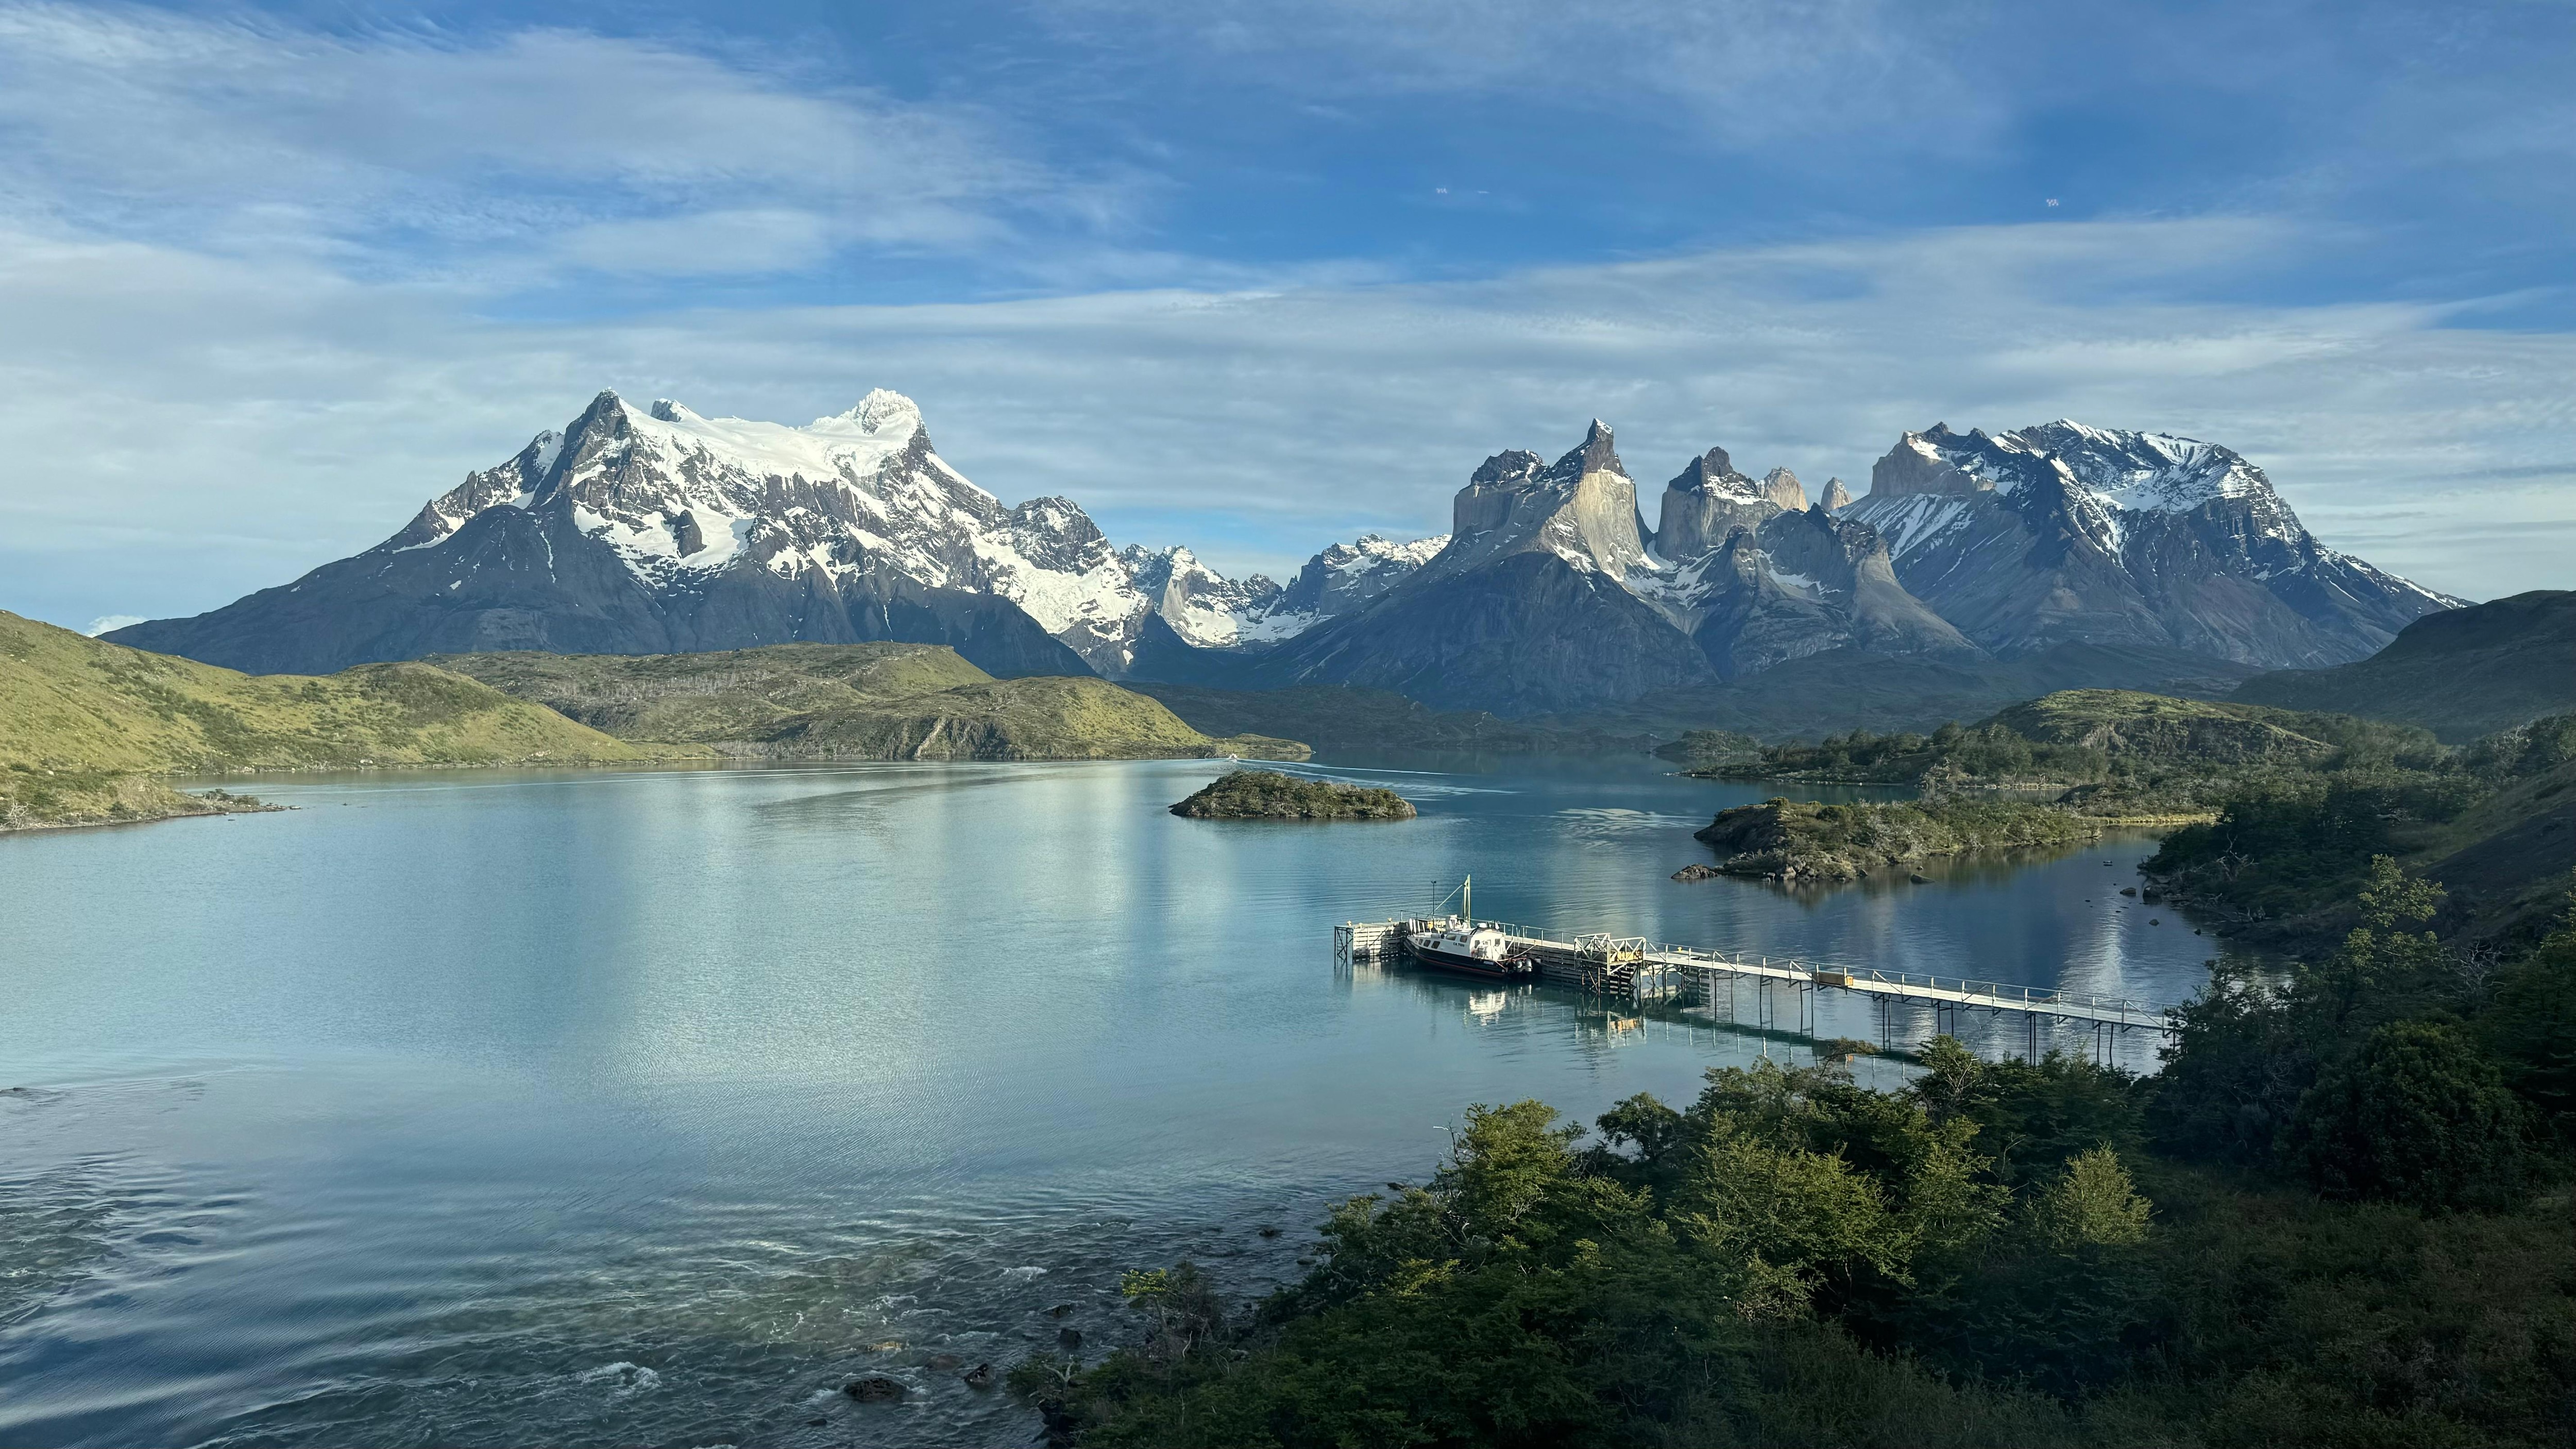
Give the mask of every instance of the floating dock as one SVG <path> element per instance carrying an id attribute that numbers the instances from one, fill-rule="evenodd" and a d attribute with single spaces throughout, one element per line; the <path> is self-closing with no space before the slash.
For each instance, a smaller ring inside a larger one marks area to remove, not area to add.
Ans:
<path id="1" fill-rule="evenodd" d="M 1604 933 L 1563 936 L 1502 922 L 1474 921 L 1473 928 L 1500 931 L 1538 963 L 1540 980 L 1631 1005 L 1663 1004 L 1714 1009 L 1724 1002 L 1731 1008 L 1737 982 L 1792 984 L 1799 992 L 1801 1026 L 1807 1021 L 1807 996 L 1827 990 L 1851 993 L 1891 1008 L 1901 1003 L 1930 1007 L 1936 1023 L 1968 1011 L 2019 1014 L 2032 1032 L 2034 1053 L 2042 1020 L 2070 1021 L 2110 1031 L 2171 1029 L 2170 1009 L 2136 999 L 1979 980 L 1838 966 L 1814 966 L 1792 960 L 1731 955 Z M 1417 918 L 1374 922 L 1346 922 L 1334 928 L 1336 965 L 1403 956 L 1409 934 L 1456 924 L 1456 918 Z M 1892 1013 L 1882 1012 L 1883 1032 L 1893 1032 Z M 1757 992 L 1757 1006 L 1768 1011 L 1768 990 Z"/>

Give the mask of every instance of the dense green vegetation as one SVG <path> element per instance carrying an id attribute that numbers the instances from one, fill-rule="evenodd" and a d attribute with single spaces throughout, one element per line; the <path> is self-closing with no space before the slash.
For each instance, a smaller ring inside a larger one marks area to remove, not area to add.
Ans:
<path id="1" fill-rule="evenodd" d="M 2565 1442 L 2576 1385 L 2576 1236 L 2568 1233 L 2567 1150 L 2576 1098 L 2576 914 L 2535 950 L 2498 969 L 2425 933 L 2441 892 L 2381 860 L 2355 903 L 2364 921 L 2337 949 L 2277 980 L 2226 971 L 2185 1016 L 2162 1075 L 2145 1079 L 2065 1059 L 1987 1064 L 1945 1038 L 1924 1049 L 1922 1075 L 1901 1091 L 1863 1090 L 1837 1068 L 1717 1069 L 1686 1108 L 1632 1097 L 1582 1131 L 1537 1102 L 1474 1108 L 1430 1179 L 1351 1199 L 1325 1222 L 1304 1280 L 1238 1311 L 1191 1265 L 1128 1275 L 1140 1340 L 1093 1364 L 1039 1354 L 1011 1375 L 1061 1439 L 1087 1446 L 1602 1445 L 2497 1445 Z"/>
<path id="2" fill-rule="evenodd" d="M 1944 797 L 1918 801 L 1829 804 L 1775 798 L 1759 804 L 1726 809 L 1694 836 L 1718 852 L 1717 872 L 1812 885 L 1852 880 L 1882 868 L 1983 849 L 2064 845 L 2094 838 L 2103 829 L 2100 820 L 2031 802 Z"/>
<path id="3" fill-rule="evenodd" d="M 1590 728 L 1616 735 L 1649 734 L 1668 739 L 1690 728 L 1738 732 L 1766 740 L 1813 737 L 1821 731 L 1859 727 L 1879 733 L 1928 732 L 1943 721 L 1983 718 L 1999 708 L 2058 691 L 2107 688 L 2143 689 L 2171 697 L 2221 697 L 2258 671 L 2169 648 L 2069 643 L 2010 660 L 1884 656 L 1843 649 L 1791 660 L 1717 686 L 1663 691 L 1577 714 L 1528 721 L 1552 728 Z"/>
<path id="4" fill-rule="evenodd" d="M 2576 859 L 2576 716 L 2556 716 L 2497 734 L 2464 749 L 2401 753 L 2303 774 L 2247 777 L 2230 782 L 2214 821 L 2174 831 L 2145 869 L 2164 891 L 2223 921 L 2281 936 L 2330 932 L 2348 923 L 2357 888 L 2374 856 L 2391 855 L 2441 882 L 2455 899 L 2438 925 L 2446 932 L 2491 936 L 2535 931 L 2551 912 L 2558 883 Z"/>
<path id="5" fill-rule="evenodd" d="M 2454 748 L 2417 725 L 2115 691 L 2065 691 L 2007 708 L 1972 726 L 1948 724 L 1928 734 L 1850 732 L 1809 743 L 1779 744 L 1691 771 L 1711 777 L 1908 784 L 1922 791 L 1917 805 L 1751 808 L 1722 815 L 1701 837 L 1728 855 L 1727 872 L 1830 882 L 1884 864 L 1988 844 L 2048 844 L 2045 816 L 2178 826 L 2147 868 L 2160 892 L 2189 903 L 2224 929 L 2286 942 L 2329 940 L 2352 923 L 2354 897 L 2370 858 L 2385 853 L 2447 887 L 2443 933 L 2528 940 L 2550 916 L 2560 880 L 2576 865 L 2576 715 L 2545 718 Z M 1973 805 L 2044 794 L 2047 804 Z"/>
<path id="6" fill-rule="evenodd" d="M 2463 743 L 2546 716 L 2576 711 L 2576 591 L 2534 591 L 2464 608 L 2437 612 L 2414 622 L 2372 658 L 2328 669 L 2276 671 L 2243 682 L 2232 697 L 2246 702 L 2310 710 L 2331 710 L 2425 726 L 2450 743 Z"/>
<path id="7" fill-rule="evenodd" d="M 234 798 L 182 794 L 156 776 L 379 766 L 608 763 L 643 760 L 674 753 L 637 748 L 452 673 L 421 664 L 370 664 L 327 677 L 254 676 L 107 643 L 0 611 L 0 828 L 117 822 L 253 808 Z"/>
<path id="8" fill-rule="evenodd" d="M 1155 700 L 1093 677 L 1043 677 L 997 680 L 944 646 L 902 643 L 794 644 L 735 651 L 651 656 L 573 656 L 526 652 L 434 657 L 433 662 L 626 740 L 707 744 L 728 754 L 786 758 L 955 760 L 1095 759 L 1222 756 L 1303 759 L 1310 751 L 1291 740 L 1249 736 L 1214 739 L 1192 728 Z"/>
<path id="9" fill-rule="evenodd" d="M 1750 736 L 1721 730 L 1694 729 L 1685 732 L 1677 739 L 1658 746 L 1653 753 L 1659 757 L 1685 763 L 1699 770 L 1707 770 L 1717 765 L 1743 762 L 1757 756 L 1761 750 L 1759 742 Z"/>
<path id="10" fill-rule="evenodd" d="M 2130 817 L 2202 814 L 2243 781 L 2397 765 L 2427 766 L 2444 753 L 2428 731 L 2331 714 L 2308 714 L 2115 690 L 2060 691 L 2005 709 L 1971 727 L 1948 723 L 1928 734 L 1855 732 L 1763 748 L 1756 755 L 1700 771 L 1715 777 L 1911 784 L 1933 794 L 1969 789 L 2062 790 L 2060 802 L 2079 813 Z"/>
<path id="11" fill-rule="evenodd" d="M 1212 819 L 1329 820 L 1401 820 L 1415 818 L 1415 808 L 1392 790 L 1296 778 L 1274 771 L 1237 770 L 1229 772 L 1168 809 L 1173 814 L 1189 818 Z"/>

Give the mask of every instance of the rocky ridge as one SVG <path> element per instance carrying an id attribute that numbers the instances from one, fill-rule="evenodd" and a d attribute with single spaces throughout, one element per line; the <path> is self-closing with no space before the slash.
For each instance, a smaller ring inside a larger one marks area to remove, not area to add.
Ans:
<path id="1" fill-rule="evenodd" d="M 1054 496 L 1006 506 L 941 459 L 913 402 L 880 390 L 846 412 L 799 427 L 703 417 L 667 399 L 643 410 L 603 392 L 578 419 L 439 496 L 383 545 L 195 619 L 154 621 L 115 633 L 117 641 L 256 671 L 327 669 L 367 660 L 520 649 L 589 654 L 663 654 L 800 642 L 895 640 L 948 645 L 993 675 L 1078 674 L 1235 690 L 1322 684 L 1393 690 L 1435 707 L 1521 715 L 1581 711 L 1661 693 L 1716 687 L 1802 661 L 2000 661 L 2082 646 L 2256 668 L 2339 662 L 2367 655 L 2415 618 L 2459 603 L 2317 544 L 2252 463 L 2214 443 L 2061 421 L 2004 433 L 1908 432 L 1875 466 L 1863 499 L 1832 478 L 1815 502 L 1787 468 L 1753 478 L 1713 446 L 1665 484 L 1652 530 L 1605 422 L 1556 460 L 1516 448 L 1486 458 L 1455 497 L 1450 534 L 1405 544 L 1371 535 L 1318 552 L 1290 582 L 1222 576 L 1185 548 L 1115 548 L 1077 503 Z"/>
<path id="2" fill-rule="evenodd" d="M 120 642 L 256 671 L 318 670 L 435 652 L 541 649 L 575 653 L 666 653 L 790 642 L 844 643 L 894 639 L 950 645 L 996 675 L 1127 672 L 1144 619 L 1153 615 L 1189 648 L 1222 651 L 1268 645 L 1371 598 L 1429 552 L 1372 539 L 1319 553 L 1292 590 L 1260 577 L 1227 581 L 1182 548 L 1116 550 L 1072 499 L 1042 496 L 1008 508 L 939 457 L 913 401 L 880 389 L 846 412 L 799 427 L 701 415 L 671 399 L 641 409 L 606 391 L 564 429 L 542 431 L 514 456 L 429 501 L 401 531 L 374 548 L 195 619 L 151 621 L 117 633 Z"/>
<path id="3" fill-rule="evenodd" d="M 1944 425 L 1906 435 L 1873 468 L 1871 491 L 1842 515 L 1872 525 L 1887 540 L 1897 580 L 1983 648 L 2007 656 L 2072 641 L 2176 646 L 2211 657 L 2276 669 L 2355 660 L 2378 649 L 2414 618 L 2462 603 L 2318 544 L 2257 466 L 2225 447 L 2171 435 L 2094 428 L 2062 420 L 1997 435 L 1953 432 Z"/>

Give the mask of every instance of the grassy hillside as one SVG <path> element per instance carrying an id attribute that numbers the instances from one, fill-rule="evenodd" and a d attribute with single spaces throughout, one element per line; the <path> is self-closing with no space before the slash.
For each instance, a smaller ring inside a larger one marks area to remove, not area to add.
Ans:
<path id="1" fill-rule="evenodd" d="M 1612 735 L 1649 734 L 1668 739 L 1694 729 L 1736 732 L 1768 740 L 1800 738 L 1836 730 L 1929 732 L 1945 720 L 1978 719 L 2012 703 L 2059 691 L 2086 689 L 2144 690 L 2171 697 L 2222 697 L 2255 670 L 2173 649 L 2068 643 L 2011 661 L 1891 658 L 1839 650 L 1795 660 L 1721 686 L 1661 692 L 1580 715 L 1540 718 L 1523 723 L 1561 730 L 1593 729 Z"/>
<path id="2" fill-rule="evenodd" d="M 1649 743 L 1644 731 L 1621 734 L 1598 729 L 1557 729 L 1506 721 L 1479 711 L 1439 712 L 1393 691 L 1336 685 L 1310 685 L 1263 691 L 1228 690 L 1188 685 L 1132 683 L 1126 687 L 1159 700 L 1192 727 L 1213 735 L 1257 734 L 1296 739 L 1323 750 L 1405 749 L 1503 754 L 1635 752 Z"/>
<path id="3" fill-rule="evenodd" d="M 642 760 L 669 753 L 638 748 L 467 679 L 423 664 L 373 664 L 328 677 L 254 676 L 102 642 L 0 611 L 0 828 L 142 819 L 226 809 L 228 802 L 181 795 L 154 777 L 172 774 L 411 765 L 584 764 Z"/>
<path id="4" fill-rule="evenodd" d="M 2118 758 L 2222 764 L 2310 764 L 2336 753 L 2331 737 L 2351 732 L 2341 725 L 2284 712 L 2120 690 L 2074 690 L 2055 693 L 1999 711 L 1984 724 L 2006 728 L 2035 744 L 2080 747 Z"/>
<path id="5" fill-rule="evenodd" d="M 732 754 L 788 758 L 982 760 L 1199 757 L 1233 754 L 1265 758 L 1304 758 L 1309 751 L 1293 741 L 1247 736 L 1216 738 L 1192 728 L 1155 700 L 1092 677 L 1042 677 L 996 680 L 945 647 L 902 642 L 844 645 L 794 644 L 739 651 L 652 656 L 572 656 L 522 652 L 434 657 L 431 662 L 629 741 L 704 744 Z"/>
<path id="6" fill-rule="evenodd" d="M 2327 710 L 2418 725 L 2434 730 L 2447 743 L 2461 743 L 2548 715 L 2576 711 L 2576 591 L 2534 591 L 2472 607 L 2430 615 L 2410 625 L 2376 656 L 2332 669 L 2272 672 L 2245 681 L 2231 697 L 2244 702 L 2310 710 Z"/>
<path id="7" fill-rule="evenodd" d="M 1858 730 L 1809 744 L 1774 745 L 1694 771 L 1715 777 L 1914 784 L 1933 794 L 1972 787 L 2074 791 L 2064 803 L 2090 814 L 2185 815 L 2210 811 L 2221 794 L 2247 776 L 2434 762 L 2444 751 L 2429 733 L 2418 728 L 2337 716 L 2115 690 L 2072 690 L 2010 706 L 1973 726 L 1945 725 L 1933 732 L 1875 735 Z"/>

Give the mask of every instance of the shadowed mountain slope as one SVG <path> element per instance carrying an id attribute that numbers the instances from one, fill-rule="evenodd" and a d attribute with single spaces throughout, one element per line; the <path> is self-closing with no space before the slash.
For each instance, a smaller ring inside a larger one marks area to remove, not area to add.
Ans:
<path id="1" fill-rule="evenodd" d="M 2371 658 L 2329 669 L 2282 671 L 2260 675 L 2239 686 L 2233 697 L 2248 702 L 2302 709 L 2322 709 L 2424 725 L 2449 742 L 2460 743 L 2546 715 L 2576 710 L 2576 591 L 2534 591 L 2419 619 Z"/>

